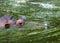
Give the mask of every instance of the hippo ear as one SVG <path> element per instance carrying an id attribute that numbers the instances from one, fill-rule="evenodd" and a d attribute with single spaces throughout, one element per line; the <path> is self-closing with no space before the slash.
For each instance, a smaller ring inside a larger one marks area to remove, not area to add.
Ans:
<path id="1" fill-rule="evenodd" d="M 21 16 L 21 18 L 19 19 L 26 20 L 26 16 Z"/>

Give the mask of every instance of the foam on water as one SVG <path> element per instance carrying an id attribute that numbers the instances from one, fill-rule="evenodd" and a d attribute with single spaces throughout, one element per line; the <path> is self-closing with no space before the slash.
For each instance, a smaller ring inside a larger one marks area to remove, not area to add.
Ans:
<path id="1" fill-rule="evenodd" d="M 46 8 L 50 9 L 53 8 L 58 8 L 58 7 L 52 4 L 47 3 L 35 2 L 30 2 L 33 4 L 39 4 L 40 6 L 39 7 L 43 6 L 41 7 Z"/>

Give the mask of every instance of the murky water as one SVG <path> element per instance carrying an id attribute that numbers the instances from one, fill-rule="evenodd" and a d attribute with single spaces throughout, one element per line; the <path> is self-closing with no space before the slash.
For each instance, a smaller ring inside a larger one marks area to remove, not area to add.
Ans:
<path id="1" fill-rule="evenodd" d="M 59 32 L 59 31 L 55 34 L 54 32 L 56 32 L 56 30 L 56 28 L 58 31 L 59 28 L 58 29 L 56 27 L 59 27 L 60 26 L 60 0 L 38 0 L 40 1 L 36 0 L 38 1 L 34 0 L 32 3 L 32 1 L 28 2 L 27 0 L 27 2 L 23 0 L 24 1 L 20 0 L 11 0 L 5 1 L 7 0 L 2 1 L 2 0 L 0 2 L 1 2 L 0 7 L 0 13 L 3 14 L 8 13 L 12 15 L 13 16 L 15 17 L 13 18 L 19 18 L 19 16 L 26 16 L 27 20 L 26 18 L 26 24 L 21 27 L 17 28 L 19 27 L 12 27 L 9 29 L 7 29 L 7 32 L 5 30 L 3 33 L 5 32 L 5 36 L 6 34 L 7 33 L 8 33 L 8 38 L 11 38 L 8 40 L 13 41 L 14 38 L 16 41 L 16 38 L 20 40 L 18 41 L 23 40 L 24 43 L 26 41 L 32 43 L 30 42 L 35 43 L 39 43 L 40 41 L 40 39 L 44 39 L 42 42 L 44 42 L 45 43 L 45 39 L 46 38 L 50 39 L 47 37 L 53 37 L 55 35 L 56 37 L 57 33 L 59 34 L 57 35 L 60 35 L 58 32 Z M 51 31 L 49 30 L 47 29 L 51 29 Z M 51 35 L 52 32 L 53 35 Z M 46 43 L 49 43 L 47 41 Z M 2 33 L 0 34 L 3 35 Z M 22 39 L 19 39 L 20 38 Z"/>

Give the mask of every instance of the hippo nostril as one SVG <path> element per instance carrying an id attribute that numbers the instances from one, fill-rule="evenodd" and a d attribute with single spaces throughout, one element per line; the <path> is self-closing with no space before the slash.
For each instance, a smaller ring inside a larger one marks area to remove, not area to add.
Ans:
<path id="1" fill-rule="evenodd" d="M 10 26 L 10 24 L 5 24 L 5 28 L 9 28 Z"/>
<path id="2" fill-rule="evenodd" d="M 20 26 L 22 26 L 22 23 L 19 23 Z"/>

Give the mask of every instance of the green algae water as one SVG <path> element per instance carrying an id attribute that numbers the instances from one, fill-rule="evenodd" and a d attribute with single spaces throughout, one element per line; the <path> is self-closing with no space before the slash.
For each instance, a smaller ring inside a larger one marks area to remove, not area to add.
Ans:
<path id="1" fill-rule="evenodd" d="M 7 29 L 0 29 L 0 43 L 60 43 L 60 0 L 0 0 L 0 16 L 4 16 L 3 15 L 8 13 L 9 14 L 15 18 L 16 19 L 22 16 L 26 16 L 26 21 L 25 25 L 24 25 L 21 27 L 11 27 Z"/>

